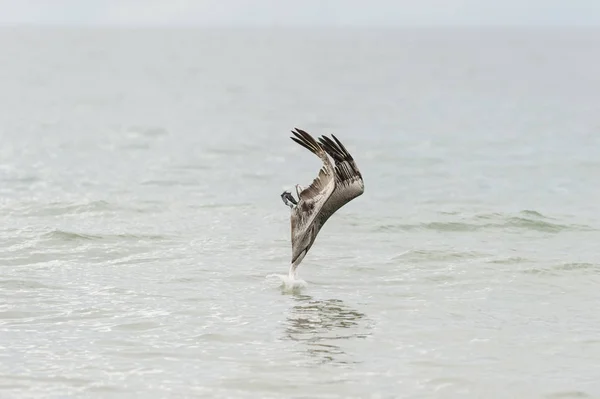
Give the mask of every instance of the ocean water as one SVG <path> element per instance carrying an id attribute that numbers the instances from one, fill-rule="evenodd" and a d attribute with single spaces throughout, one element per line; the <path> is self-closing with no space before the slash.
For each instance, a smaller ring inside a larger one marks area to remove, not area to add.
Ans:
<path id="1" fill-rule="evenodd" d="M 5 398 L 181 398 L 589 398 L 600 397 L 600 114 L 600 30 L 455 29 L 373 30 L 153 30 L 4 28 L 0 30 L 0 260 L 0 397 Z M 298 271 L 307 286 L 289 293 L 272 274 L 286 274 L 291 256 L 289 212 L 278 197 L 284 189 L 311 183 L 320 166 L 319 160 L 287 137 L 294 126 L 317 135 L 335 133 L 353 155 L 365 178 L 365 193 L 329 219 Z"/>

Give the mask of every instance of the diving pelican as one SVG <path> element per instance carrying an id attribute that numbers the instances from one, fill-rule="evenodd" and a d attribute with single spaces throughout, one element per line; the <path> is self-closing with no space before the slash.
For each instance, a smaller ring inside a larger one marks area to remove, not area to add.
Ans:
<path id="1" fill-rule="evenodd" d="M 296 278 L 298 267 L 312 246 L 320 230 L 327 220 L 339 209 L 353 199 L 364 193 L 364 184 L 362 176 L 353 158 L 340 141 L 332 134 L 333 140 L 325 136 L 320 137 L 318 142 L 308 133 L 297 128 L 291 131 L 295 137 L 290 138 L 296 142 L 318 156 L 324 163 L 313 183 L 305 189 L 296 184 L 297 201 L 288 190 L 281 194 L 282 201 L 291 208 L 291 228 L 292 258 L 288 277 L 292 280 Z M 333 159 L 335 166 L 329 158 Z"/>

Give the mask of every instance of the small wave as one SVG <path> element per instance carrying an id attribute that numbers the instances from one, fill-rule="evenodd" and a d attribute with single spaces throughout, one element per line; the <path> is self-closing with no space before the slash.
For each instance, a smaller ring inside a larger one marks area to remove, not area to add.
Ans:
<path id="1" fill-rule="evenodd" d="M 427 229 L 441 231 L 472 231 L 479 227 L 473 224 L 457 222 L 432 222 L 430 223 L 426 223 L 425 226 Z"/>
<path id="2" fill-rule="evenodd" d="M 596 231 L 593 227 L 585 225 L 557 223 L 549 221 L 550 217 L 545 216 L 538 212 L 529 210 L 524 210 L 516 215 L 506 215 L 497 213 L 479 214 L 473 216 L 469 219 L 461 221 L 425 222 L 410 224 L 384 224 L 374 227 L 377 232 L 404 231 L 429 230 L 443 232 L 468 232 L 497 229 L 502 230 L 510 229 L 517 230 L 527 230 L 554 233 L 566 231 Z"/>
<path id="3" fill-rule="evenodd" d="M 490 260 L 488 263 L 499 264 L 516 264 L 520 263 L 531 262 L 528 259 L 520 257 L 509 257 L 507 258 Z"/>
<path id="4" fill-rule="evenodd" d="M 507 222 L 502 226 L 507 227 L 512 227 L 521 228 L 529 230 L 533 230 L 545 232 L 558 232 L 566 230 L 577 230 L 579 226 L 573 225 L 565 225 L 552 223 L 538 220 L 534 220 L 526 218 L 520 217 L 512 217 L 507 220 Z"/>
<path id="5" fill-rule="evenodd" d="M 66 231 L 58 230 L 53 231 L 43 235 L 43 238 L 48 239 L 64 241 L 87 240 L 100 239 L 103 237 L 87 234 L 70 232 Z"/>
<path id="6" fill-rule="evenodd" d="M 564 264 L 558 265 L 554 267 L 554 270 L 562 270 L 569 271 L 573 270 L 580 271 L 600 271 L 600 265 L 589 263 L 566 263 Z"/>
<path id="7" fill-rule="evenodd" d="M 476 230 L 479 226 L 472 224 L 457 222 L 432 222 L 428 223 L 408 224 L 389 224 L 378 226 L 375 230 L 383 232 L 398 230 L 408 231 L 421 230 L 450 231 L 472 231 Z"/>
<path id="8" fill-rule="evenodd" d="M 26 217 L 67 216 L 76 215 L 95 215 L 119 212 L 133 212 L 140 213 L 155 212 L 162 209 L 159 205 L 148 201 L 142 201 L 132 204 L 119 204 L 102 200 L 95 200 L 91 201 L 67 202 L 53 202 L 49 203 L 33 202 L 17 202 L 9 203 L 3 206 L 3 210 L 10 212 L 15 215 Z"/>
<path id="9" fill-rule="evenodd" d="M 541 218 L 547 218 L 547 217 L 540 213 L 536 211 L 532 210 L 524 210 L 520 212 L 520 213 L 525 216 Z"/>
<path id="10" fill-rule="evenodd" d="M 476 220 L 492 220 L 499 219 L 503 218 L 503 215 L 500 213 L 484 213 L 480 214 L 477 214 L 473 216 L 473 219 Z"/>
<path id="11" fill-rule="evenodd" d="M 483 257 L 489 255 L 475 252 L 461 252 L 437 250 L 410 250 L 391 258 L 392 261 L 401 260 L 436 260 L 440 261 L 464 259 L 474 259 Z"/>
<path id="12" fill-rule="evenodd" d="M 159 240 L 166 239 L 166 236 L 158 235 L 145 235 L 123 234 L 112 234 L 98 235 L 83 233 L 79 233 L 62 230 L 55 230 L 42 235 L 42 239 L 61 241 L 77 241 L 100 240 Z"/>
<path id="13" fill-rule="evenodd" d="M 491 219 L 502 219 L 511 216 L 509 215 L 505 215 L 501 213 L 493 212 L 495 213 L 485 213 L 474 215 L 474 219 L 490 220 Z M 541 213 L 534 210 L 523 210 L 519 212 L 518 211 L 518 215 L 525 217 L 541 219 L 549 219 L 551 218 L 546 216 Z"/>
<path id="14" fill-rule="evenodd" d="M 77 203 L 69 203 L 57 202 L 46 204 L 31 204 L 19 207 L 16 210 L 26 216 L 53 216 L 102 212 L 113 209 L 115 207 L 106 201 L 102 200 L 95 200 L 97 201 L 92 201 Z"/>
<path id="15" fill-rule="evenodd" d="M 596 264 L 588 263 L 566 263 L 544 268 L 533 268 L 522 271 L 526 274 L 541 275 L 557 276 L 562 275 L 566 272 L 571 272 L 594 273 L 595 276 L 600 270 L 600 265 Z"/>

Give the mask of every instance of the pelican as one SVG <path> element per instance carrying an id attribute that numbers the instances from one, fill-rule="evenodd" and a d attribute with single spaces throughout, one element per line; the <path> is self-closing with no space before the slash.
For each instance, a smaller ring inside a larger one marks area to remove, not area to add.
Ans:
<path id="1" fill-rule="evenodd" d="M 290 207 L 292 256 L 288 279 L 293 280 L 297 277 L 297 268 L 312 246 L 320 230 L 327 220 L 341 207 L 364 192 L 364 183 L 360 172 L 352 157 L 341 142 L 332 134 L 333 140 L 325 136 L 320 137 L 318 142 L 308 133 L 295 127 L 292 132 L 295 137 L 290 138 L 319 157 L 323 163 L 318 175 L 309 187 L 304 188 L 297 184 L 296 187 L 297 201 L 288 190 L 280 194 L 284 204 Z M 333 159 L 335 166 L 332 162 L 329 157 Z"/>

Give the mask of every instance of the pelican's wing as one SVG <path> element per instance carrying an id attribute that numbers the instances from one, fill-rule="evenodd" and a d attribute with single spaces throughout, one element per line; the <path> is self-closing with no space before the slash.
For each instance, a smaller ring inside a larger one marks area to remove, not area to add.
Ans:
<path id="1" fill-rule="evenodd" d="M 314 179 L 311 185 L 302 190 L 299 194 L 299 199 L 312 205 L 317 202 L 324 202 L 331 194 L 335 186 L 334 179 L 335 173 L 333 165 L 321 145 L 308 133 L 297 128 L 291 132 L 296 136 L 291 138 L 296 142 L 306 148 L 317 156 L 323 161 L 323 165 L 319 172 L 318 176 Z"/>
<path id="2" fill-rule="evenodd" d="M 335 161 L 335 189 L 333 195 L 337 201 L 337 209 L 354 198 L 360 195 L 364 192 L 364 184 L 362 176 L 353 158 L 341 142 L 332 134 L 333 140 L 328 137 L 323 136 L 319 139 L 321 146 Z"/>
<path id="3" fill-rule="evenodd" d="M 292 209 L 290 218 L 291 224 L 292 258 L 292 264 L 297 266 L 309 249 L 313 242 L 318 232 L 318 227 L 314 222 L 316 218 L 320 213 L 324 205 L 331 196 L 335 188 L 335 170 L 327 154 L 322 147 L 311 135 L 304 131 L 297 128 L 291 132 L 296 136 L 291 138 L 296 142 L 309 150 L 320 158 L 323 163 L 318 175 L 314 180 L 310 186 L 302 190 L 299 194 L 299 198 L 298 205 Z"/>

